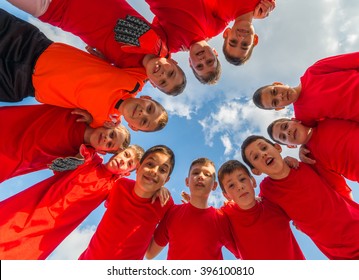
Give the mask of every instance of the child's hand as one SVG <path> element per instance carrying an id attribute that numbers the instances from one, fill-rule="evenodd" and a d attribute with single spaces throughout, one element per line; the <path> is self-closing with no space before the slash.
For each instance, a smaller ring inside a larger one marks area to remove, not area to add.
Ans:
<path id="1" fill-rule="evenodd" d="M 310 154 L 310 150 L 309 150 L 303 145 L 302 145 L 299 150 L 299 157 L 301 161 L 307 164 L 315 164 L 316 162 L 315 160 L 310 158 L 308 155 Z"/>
<path id="2" fill-rule="evenodd" d="M 105 121 L 103 124 L 104 127 L 109 128 L 114 128 L 120 123 L 117 124 L 113 122 L 109 121 Z"/>
<path id="3" fill-rule="evenodd" d="M 101 59 L 106 60 L 104 61 L 108 61 L 108 60 L 104 54 L 95 48 L 92 47 L 88 45 L 85 48 L 90 54 L 100 58 Z"/>
<path id="4" fill-rule="evenodd" d="M 181 193 L 182 201 L 181 199 L 182 203 L 189 203 L 190 201 L 190 195 L 187 193 L 183 191 Z"/>
<path id="5" fill-rule="evenodd" d="M 86 124 L 90 124 L 93 120 L 92 116 L 88 111 L 77 108 L 72 111 L 71 114 L 76 114 L 80 116 L 81 117 L 76 120 L 78 122 L 85 122 Z"/>
<path id="6" fill-rule="evenodd" d="M 153 204 L 157 198 L 158 197 L 160 201 L 162 208 L 167 203 L 171 196 L 171 195 L 168 189 L 164 187 L 161 187 L 160 189 L 156 191 L 156 193 L 152 196 L 152 200 L 151 203 Z"/>
<path id="7" fill-rule="evenodd" d="M 123 46 L 121 47 L 123 51 L 131 53 L 137 53 L 154 54 L 161 57 L 169 57 L 168 49 L 166 45 L 156 33 L 149 25 L 149 24 L 141 19 L 134 16 L 127 15 L 125 19 L 119 19 L 114 30 L 115 34 L 115 41 L 122 43 L 129 45 L 130 46 Z"/>
<path id="8" fill-rule="evenodd" d="M 296 159 L 292 157 L 288 156 L 284 158 L 284 160 L 289 167 L 292 168 L 297 169 L 299 166 L 299 161 Z"/>
<path id="9" fill-rule="evenodd" d="M 256 7 L 253 14 L 253 18 L 258 19 L 262 19 L 268 16 L 270 12 L 274 9 L 276 4 L 275 1 L 276 0 L 261 0 L 260 2 Z"/>

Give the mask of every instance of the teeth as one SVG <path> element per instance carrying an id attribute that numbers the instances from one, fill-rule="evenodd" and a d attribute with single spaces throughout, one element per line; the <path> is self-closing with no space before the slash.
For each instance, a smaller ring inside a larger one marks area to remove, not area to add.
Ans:
<path id="1" fill-rule="evenodd" d="M 271 158 L 269 158 L 266 160 L 266 164 L 269 165 L 271 163 L 273 159 Z"/>

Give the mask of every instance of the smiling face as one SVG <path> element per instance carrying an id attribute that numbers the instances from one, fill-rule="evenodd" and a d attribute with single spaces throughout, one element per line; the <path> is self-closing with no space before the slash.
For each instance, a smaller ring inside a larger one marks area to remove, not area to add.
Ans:
<path id="1" fill-rule="evenodd" d="M 140 98 L 129 98 L 124 100 L 121 105 L 119 109 L 121 113 L 131 129 L 135 131 L 139 130 L 142 131 L 154 131 L 158 128 L 159 122 L 163 116 L 166 112 L 155 102 L 149 97 L 145 96 L 141 96 Z"/>
<path id="2" fill-rule="evenodd" d="M 105 164 L 105 166 L 111 173 L 120 175 L 127 176 L 131 173 L 130 172 L 134 170 L 139 163 L 139 160 L 137 159 L 136 152 L 133 148 L 128 148 L 123 151 L 111 157 L 109 161 Z"/>
<path id="3" fill-rule="evenodd" d="M 214 48 L 211 48 L 205 41 L 201 41 L 195 43 L 191 45 L 189 52 L 190 57 L 189 58 L 190 65 L 197 74 L 202 77 L 206 77 L 212 73 L 216 71 L 217 66 L 218 62 L 217 57 L 218 55 Z"/>
<path id="4" fill-rule="evenodd" d="M 185 80 L 183 73 L 179 68 L 177 64 L 174 60 L 165 58 L 161 58 L 156 56 L 154 56 L 146 60 L 144 64 L 148 78 L 153 86 L 166 93 L 169 94 L 177 87 L 183 84 Z"/>
<path id="5" fill-rule="evenodd" d="M 284 120 L 282 121 L 278 121 L 274 123 L 272 131 L 272 137 L 277 141 L 284 144 L 291 145 L 298 145 L 305 144 L 309 140 L 311 129 L 303 125 L 299 121 L 291 120 Z"/>
<path id="6" fill-rule="evenodd" d="M 150 154 L 143 160 L 141 164 L 137 170 L 137 174 L 135 187 L 135 191 L 137 195 L 143 198 L 149 198 L 169 180 L 169 176 L 172 167 L 171 164 L 170 156 L 164 154 L 160 152 L 155 152 Z"/>
<path id="7" fill-rule="evenodd" d="M 256 203 L 255 198 L 255 194 L 254 189 L 256 185 L 254 178 L 250 176 L 242 169 L 235 169 L 232 173 L 224 175 L 222 181 L 222 185 L 225 190 L 223 194 L 226 198 L 226 199 L 234 201 L 241 209 L 249 209 L 253 207 Z"/>
<path id="8" fill-rule="evenodd" d="M 215 180 L 215 167 L 211 164 L 207 163 L 203 164 L 199 163 L 193 165 L 190 170 L 189 174 L 185 181 L 190 190 L 192 196 L 203 196 L 207 197 L 211 191 L 216 189 L 217 183 Z"/>
<path id="9" fill-rule="evenodd" d="M 98 151 L 107 152 L 112 152 L 120 150 L 122 148 L 125 138 L 125 137 L 120 131 L 120 130 L 114 128 L 96 127 L 92 132 L 89 138 L 89 144 L 93 147 Z"/>
<path id="10" fill-rule="evenodd" d="M 274 144 L 274 146 L 262 139 L 258 139 L 249 144 L 245 149 L 244 153 L 247 159 L 253 166 L 252 171 L 254 174 L 259 175 L 262 173 L 266 174 L 274 179 L 280 179 L 286 177 L 290 171 L 288 166 L 285 163 L 280 154 L 281 148 L 279 144 Z"/>
<path id="11" fill-rule="evenodd" d="M 256 45 L 258 41 L 258 37 L 255 33 L 254 28 L 251 22 L 243 20 L 237 20 L 232 27 L 233 28 L 228 28 L 224 31 L 223 36 L 225 39 L 225 45 L 224 47 L 229 56 L 234 57 L 241 59 L 245 58 L 249 55 L 251 47 Z"/>
<path id="12" fill-rule="evenodd" d="M 299 96 L 297 92 L 292 88 L 287 85 L 279 84 L 281 83 L 277 83 L 272 85 L 271 85 L 264 88 L 261 93 L 261 102 L 264 108 L 269 109 L 276 109 L 283 108 L 291 104 L 297 100 Z"/>

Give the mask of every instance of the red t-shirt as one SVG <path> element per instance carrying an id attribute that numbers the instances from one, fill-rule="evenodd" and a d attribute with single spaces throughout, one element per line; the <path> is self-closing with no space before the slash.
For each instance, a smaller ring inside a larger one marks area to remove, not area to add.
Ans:
<path id="1" fill-rule="evenodd" d="M 359 148 L 358 144 L 359 134 L 359 123 L 353 121 L 333 119 L 328 119 L 318 122 L 318 124 L 313 130 L 312 136 L 306 145 L 309 149 L 311 151 L 312 157 L 316 159 L 316 163 L 314 166 L 322 178 L 326 179 L 327 183 L 340 193 L 347 197 L 348 197 L 351 191 L 344 178 L 354 181 L 359 181 L 359 166 L 358 162 L 359 156 Z"/>
<path id="2" fill-rule="evenodd" d="M 159 26 L 163 29 L 167 36 L 167 42 L 170 52 L 177 52 L 181 50 L 188 50 L 193 43 L 203 40 L 207 40 L 221 33 L 227 27 L 228 23 L 241 15 L 254 10 L 259 1 L 255 0 L 240 1 L 240 0 L 223 1 L 219 0 L 185 0 L 179 1 L 157 0 L 145 0 L 149 5 L 151 10 L 155 16 L 153 22 L 153 26 Z"/>
<path id="3" fill-rule="evenodd" d="M 297 101 L 293 103 L 295 115 L 296 118 L 305 124 L 311 126 L 315 124 L 315 122 L 324 118 L 336 118 L 359 121 L 359 100 L 358 96 L 359 90 L 359 52 L 355 52 L 326 58 L 318 61 L 310 67 L 307 70 L 301 78 L 301 83 L 302 87 L 300 95 Z"/>
<path id="4" fill-rule="evenodd" d="M 290 170 L 290 174 L 285 179 L 274 180 L 267 176 L 260 184 L 260 195 L 279 205 L 295 223 L 298 228 L 310 237 L 319 249 L 330 259 L 359 259 L 359 204 L 344 198 L 328 186 L 323 181 L 314 170 L 304 163 L 300 163 L 299 168 Z"/>
<path id="5" fill-rule="evenodd" d="M 189 203 L 178 205 L 173 206 L 162 221 L 161 221 L 154 234 L 154 239 L 157 244 L 161 246 L 165 246 L 169 244 L 167 260 L 219 260 L 223 259 L 221 247 L 225 246 L 238 257 L 237 250 L 232 236 L 228 219 L 221 211 L 212 207 L 205 209 L 200 209 L 195 207 Z"/>
<path id="6" fill-rule="evenodd" d="M 46 13 L 38 18 L 41 20 L 51 24 L 76 35 L 82 39 L 87 44 L 98 49 L 106 58 L 117 66 L 121 68 L 143 67 L 142 62 L 144 55 L 123 52 L 121 48 L 124 45 L 115 41 L 114 29 L 118 19 L 127 17 L 125 15 L 132 15 L 146 20 L 128 4 L 126 0 L 90 0 L 52 0 Z M 159 36 L 164 38 L 164 35 L 155 26 L 154 29 Z"/>
<path id="7" fill-rule="evenodd" d="M 228 217 L 231 223 L 233 234 L 242 260 L 301 260 L 305 258 L 289 226 L 290 219 L 281 208 L 264 198 L 259 201 L 257 201 L 255 206 L 247 210 L 241 209 L 238 205 L 233 202 L 229 202 L 225 206 L 221 208 Z"/>
<path id="8" fill-rule="evenodd" d="M 126 178 L 122 178 L 116 182 L 111 191 L 107 205 L 107 209 L 94 234 L 87 248 L 81 255 L 79 259 L 83 259 L 112 260 L 116 259 L 121 260 L 138 260 L 143 259 L 156 227 L 167 211 L 173 204 L 172 198 L 163 208 L 157 198 L 154 204 L 151 203 L 151 198 L 147 199 L 138 197 L 134 191 L 135 181 Z"/>
<path id="9" fill-rule="evenodd" d="M 84 141 L 84 136 L 86 125 L 75 121 L 79 116 L 71 114 L 72 109 L 62 108 L 43 104 L 41 105 L 9 106 L 0 107 L 0 130 L 3 136 L 0 145 L 0 182 L 13 177 L 47 168 L 47 164 L 56 158 L 60 157 L 75 156 L 79 151 L 80 146 Z"/>
<path id="10" fill-rule="evenodd" d="M 93 149 L 82 146 L 81 149 L 86 160 L 84 164 L 72 171 L 60 172 L 49 178 L 1 202 L 0 207 L 1 214 L 0 219 L 0 259 L 46 259 L 53 250 L 96 208 L 105 200 L 117 176 L 115 176 L 106 169 L 102 163 L 102 158 L 99 157 Z"/>

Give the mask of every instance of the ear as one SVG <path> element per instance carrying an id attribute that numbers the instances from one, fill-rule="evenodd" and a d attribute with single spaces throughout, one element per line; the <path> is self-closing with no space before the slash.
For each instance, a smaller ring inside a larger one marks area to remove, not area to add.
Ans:
<path id="1" fill-rule="evenodd" d="M 254 38 L 253 45 L 256 46 L 258 44 L 259 40 L 259 38 L 257 34 L 254 34 Z"/>
<path id="2" fill-rule="evenodd" d="M 170 176 L 169 175 L 165 181 L 166 184 L 170 179 Z"/>
<path id="3" fill-rule="evenodd" d="M 223 196 L 229 201 L 233 201 L 232 200 L 228 195 L 226 192 L 222 192 Z"/>
<path id="4" fill-rule="evenodd" d="M 216 183 L 215 181 L 212 188 L 212 191 L 215 191 L 218 185 L 217 181 Z"/>
<path id="5" fill-rule="evenodd" d="M 285 85 L 283 83 L 279 82 L 274 82 L 271 84 L 275 86 L 276 85 Z"/>
<path id="6" fill-rule="evenodd" d="M 229 31 L 230 33 L 231 27 L 230 29 L 229 27 L 225 29 L 222 35 L 223 38 L 227 38 L 228 36 Z"/>
<path id="7" fill-rule="evenodd" d="M 134 127 L 130 124 L 127 125 L 134 131 L 138 131 L 139 129 L 135 127 Z"/>
<path id="8" fill-rule="evenodd" d="M 253 188 L 256 188 L 257 186 L 255 178 L 252 176 L 251 175 L 250 179 L 252 183 Z"/>
<path id="9" fill-rule="evenodd" d="M 140 98 L 145 99 L 151 100 L 152 98 L 150 96 L 146 95 L 142 95 L 141 97 L 140 95 Z"/>
<path id="10" fill-rule="evenodd" d="M 215 56 L 218 56 L 218 54 L 215 48 L 212 48 L 212 50 Z"/>
<path id="11" fill-rule="evenodd" d="M 252 173 L 258 176 L 262 174 L 262 172 L 255 168 L 254 168 L 250 170 L 252 171 Z"/>
<path id="12" fill-rule="evenodd" d="M 297 145 L 293 145 L 289 144 L 291 145 L 287 145 L 288 148 L 297 148 Z"/>
<path id="13" fill-rule="evenodd" d="M 280 154 L 282 152 L 282 148 L 281 145 L 280 145 L 277 143 L 275 143 L 274 146 L 274 148 L 278 150 Z"/>
<path id="14" fill-rule="evenodd" d="M 296 122 L 301 123 L 301 121 L 296 119 L 295 117 L 292 117 L 291 120 Z"/>
<path id="15" fill-rule="evenodd" d="M 286 107 L 279 107 L 274 109 L 277 111 L 279 111 L 285 108 Z"/>

